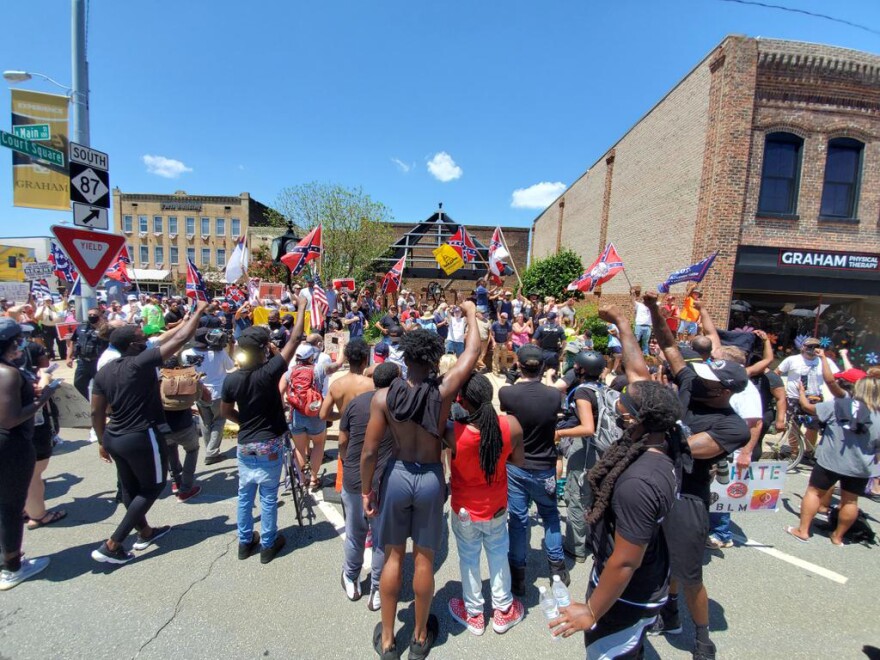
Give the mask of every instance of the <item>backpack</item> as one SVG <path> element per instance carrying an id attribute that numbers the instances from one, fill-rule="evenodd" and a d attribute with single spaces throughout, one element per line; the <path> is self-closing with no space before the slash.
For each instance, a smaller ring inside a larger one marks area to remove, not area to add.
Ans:
<path id="1" fill-rule="evenodd" d="M 595 393 L 598 405 L 595 433 L 592 437 L 592 443 L 600 456 L 621 438 L 622 430 L 616 426 L 616 404 L 620 396 L 619 392 L 599 383 L 593 382 L 588 382 L 580 385 L 569 394 L 566 401 L 566 411 L 570 414 L 576 414 L 576 408 L 573 395 L 581 388 L 587 388 Z"/>
<path id="2" fill-rule="evenodd" d="M 875 533 L 869 524 L 866 514 L 860 509 L 856 520 L 844 535 L 844 540 L 852 544 L 861 544 L 867 546 L 872 546 L 877 544 Z M 830 508 L 828 515 L 827 528 L 830 532 L 836 529 L 838 522 L 839 508 L 835 506 Z"/>
<path id="3" fill-rule="evenodd" d="M 314 370 L 314 365 L 298 365 L 292 371 L 288 379 L 287 398 L 288 402 L 295 411 L 310 417 L 317 417 L 323 402 L 323 394 L 315 387 Z"/>
<path id="4" fill-rule="evenodd" d="M 202 393 L 200 380 L 202 376 L 196 371 L 195 366 L 176 368 L 161 368 L 160 373 L 160 392 L 163 409 L 170 411 L 180 411 L 190 409 Z"/>

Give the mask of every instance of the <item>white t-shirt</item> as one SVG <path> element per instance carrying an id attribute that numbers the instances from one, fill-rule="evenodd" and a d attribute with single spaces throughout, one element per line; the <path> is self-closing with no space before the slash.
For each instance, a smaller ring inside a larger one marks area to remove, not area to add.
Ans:
<path id="1" fill-rule="evenodd" d="M 817 357 L 811 360 L 805 360 L 802 354 L 788 356 L 778 367 L 780 374 L 787 377 L 786 388 L 786 396 L 791 399 L 797 399 L 799 395 L 799 384 L 803 376 L 807 377 L 805 388 L 807 395 L 817 395 L 821 394 L 824 381 L 820 359 Z M 833 361 L 829 361 L 829 366 L 832 373 L 837 373 L 839 370 Z"/>
<path id="2" fill-rule="evenodd" d="M 121 358 L 121 354 L 113 345 L 109 345 L 99 357 L 97 364 L 96 371 L 98 371 L 109 362 L 117 358 Z"/>
<path id="3" fill-rule="evenodd" d="M 635 325 L 652 325 L 652 320 L 650 311 L 642 302 L 635 302 Z"/>
<path id="4" fill-rule="evenodd" d="M 733 394 L 730 399 L 730 407 L 744 420 L 761 420 L 763 416 L 763 408 L 760 393 L 753 383 L 749 381 L 745 390 L 741 392 Z"/>
<path id="5" fill-rule="evenodd" d="M 465 339 L 466 323 L 466 319 L 462 317 L 457 318 L 451 314 L 449 317 L 448 334 L 448 340 L 455 342 L 463 342 Z"/>
<path id="6" fill-rule="evenodd" d="M 216 401 L 221 396 L 222 386 L 228 372 L 234 369 L 234 362 L 225 350 L 212 350 L 192 348 L 184 350 L 181 356 L 181 361 L 188 364 L 190 357 L 194 356 L 202 358 L 202 363 L 194 366 L 197 372 L 206 376 L 201 382 L 211 393 L 212 401 Z"/>

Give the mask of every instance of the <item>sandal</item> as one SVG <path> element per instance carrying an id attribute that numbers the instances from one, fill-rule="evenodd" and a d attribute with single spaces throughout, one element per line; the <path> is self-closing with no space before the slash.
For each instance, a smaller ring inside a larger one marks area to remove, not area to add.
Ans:
<path id="1" fill-rule="evenodd" d="M 801 543 L 808 543 L 808 541 L 794 534 L 795 528 L 791 526 L 785 526 L 784 529 L 785 532 Z"/>
<path id="2" fill-rule="evenodd" d="M 392 645 L 388 650 L 383 650 L 382 645 L 382 623 L 378 622 L 374 630 L 373 639 L 373 648 L 382 660 L 396 660 L 400 657 L 397 652 L 396 645 Z"/>
<path id="3" fill-rule="evenodd" d="M 49 525 L 65 518 L 67 514 L 65 510 L 54 510 L 46 513 L 42 518 L 36 519 L 31 519 L 27 524 L 27 529 L 31 530 L 35 530 L 47 525 Z"/>
<path id="4" fill-rule="evenodd" d="M 439 622 L 437 618 L 434 614 L 430 614 L 427 621 L 426 632 L 426 637 L 424 643 L 419 643 L 414 639 L 411 640 L 408 658 L 411 660 L 424 660 L 428 655 L 439 634 Z"/>
<path id="5" fill-rule="evenodd" d="M 309 490 L 314 493 L 320 491 L 322 488 L 322 481 L 321 477 L 311 478 L 309 485 Z"/>

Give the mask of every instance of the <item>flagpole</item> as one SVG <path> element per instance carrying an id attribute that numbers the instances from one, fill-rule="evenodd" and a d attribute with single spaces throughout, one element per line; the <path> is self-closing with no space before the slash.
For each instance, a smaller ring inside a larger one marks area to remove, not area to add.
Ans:
<path id="1" fill-rule="evenodd" d="M 522 288 L 522 281 L 517 268 L 512 254 L 506 241 L 506 239 L 500 226 L 499 225 L 498 229 L 505 249 L 510 257 L 510 262 L 512 266 L 518 281 L 520 288 Z"/>

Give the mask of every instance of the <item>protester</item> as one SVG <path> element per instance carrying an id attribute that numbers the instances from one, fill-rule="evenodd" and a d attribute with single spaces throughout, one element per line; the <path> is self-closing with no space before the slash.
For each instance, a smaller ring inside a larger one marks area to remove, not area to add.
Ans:
<path id="1" fill-rule="evenodd" d="M 373 649 L 383 658 L 398 657 L 394 640 L 394 629 L 407 538 L 413 538 L 414 570 L 413 585 L 416 613 L 410 651 L 410 658 L 426 658 L 436 638 L 440 626 L 435 616 L 429 615 L 434 589 L 434 558 L 441 545 L 445 488 L 441 461 L 441 435 L 453 401 L 477 362 L 480 348 L 475 306 L 469 302 L 461 304 L 469 324 L 465 350 L 457 362 L 444 376 L 439 386 L 433 375 L 444 352 L 443 341 L 434 333 L 416 330 L 400 338 L 407 370 L 406 379 L 396 379 L 387 390 L 377 392 L 373 398 L 361 461 L 362 493 L 367 517 L 379 516 L 378 527 L 386 558 L 380 584 L 382 620 L 373 633 Z M 389 462 L 378 497 L 372 486 L 381 440 L 389 428 L 397 445 L 396 460 Z"/>
<path id="2" fill-rule="evenodd" d="M 309 488 L 316 493 L 321 487 L 320 469 L 323 459 L 326 436 L 326 422 L 320 418 L 319 414 L 323 398 L 322 394 L 328 375 L 323 368 L 316 363 L 320 350 L 308 342 L 302 342 L 295 352 L 295 358 L 279 382 L 279 390 L 291 406 L 291 420 L 290 427 L 296 458 L 302 474 L 310 477 Z"/>
<path id="3" fill-rule="evenodd" d="M 238 347 L 242 355 L 240 369 L 228 375 L 223 384 L 221 395 L 221 415 L 239 425 L 238 442 L 238 459 L 239 481 L 237 520 L 239 545 L 238 558 L 244 561 L 260 546 L 260 561 L 264 564 L 270 563 L 286 543 L 284 536 L 277 533 L 277 496 L 283 463 L 284 443 L 287 427 L 279 382 L 286 372 L 290 361 L 302 340 L 305 315 L 299 312 L 291 338 L 280 351 L 270 344 L 268 330 L 260 327 L 247 328 L 239 337 Z M 253 529 L 253 506 L 258 489 L 260 496 L 260 517 L 262 536 Z M 303 310 L 307 301 L 300 295 L 298 309 Z"/>
<path id="4" fill-rule="evenodd" d="M 92 552 L 92 558 L 100 562 L 123 564 L 134 559 L 134 555 L 124 549 L 123 543 L 133 529 L 137 529 L 138 535 L 133 550 L 144 550 L 170 531 L 170 526 L 152 527 L 147 523 L 146 515 L 166 484 L 167 456 L 163 435 L 167 430 L 159 390 L 157 368 L 177 352 L 194 334 L 207 303 L 198 302 L 192 317 L 165 337 L 158 348 L 147 348 L 147 339 L 143 331 L 133 326 L 118 327 L 110 334 L 110 341 L 123 355 L 102 368 L 95 379 L 91 401 L 91 420 L 98 439 L 100 458 L 106 462 L 115 462 L 126 514 L 109 539 Z"/>
<path id="5" fill-rule="evenodd" d="M 366 321 L 365 317 L 357 303 L 352 303 L 349 311 L 342 321 L 342 325 L 349 331 L 349 336 L 351 340 L 362 337 L 364 333 L 364 328 Z"/>
<path id="6" fill-rule="evenodd" d="M 524 618 L 524 606 L 511 592 L 511 571 L 508 563 L 509 541 L 507 522 L 508 481 L 506 463 L 523 466 L 523 431 L 516 419 L 510 415 L 497 416 L 492 403 L 494 391 L 491 381 L 481 374 L 472 374 L 462 387 L 460 401 L 468 416 L 463 422 L 457 422 L 446 433 L 446 443 L 451 451 L 451 522 L 459 557 L 463 598 L 453 598 L 447 603 L 451 616 L 474 634 L 481 635 L 485 630 L 480 562 L 481 547 L 486 551 L 493 608 L 492 625 L 496 633 L 504 633 Z"/>
<path id="7" fill-rule="evenodd" d="M 42 410 L 49 399 L 52 389 L 46 386 L 36 398 L 34 387 L 16 365 L 21 356 L 25 344 L 22 327 L 10 317 L 1 317 L 0 322 L 0 551 L 2 555 L 2 568 L 0 572 L 0 590 L 7 590 L 43 571 L 50 563 L 46 557 L 24 559 L 21 551 L 24 527 L 23 512 L 36 460 L 35 451 L 32 441 L 35 415 Z"/>
<path id="8" fill-rule="evenodd" d="M 186 502 L 199 495 L 203 487 L 194 484 L 194 476 L 198 458 L 199 444 L 192 405 L 202 400 L 203 396 L 211 397 L 199 381 L 192 396 L 192 403 L 185 401 L 185 407 L 167 405 L 163 396 L 163 408 L 168 430 L 163 436 L 167 447 L 168 462 L 172 483 L 172 492 L 179 502 Z M 176 355 L 163 362 L 163 370 L 159 373 L 163 381 L 168 375 L 165 369 L 174 370 L 186 367 Z M 184 460 L 181 464 L 178 448 L 184 450 Z"/>
<path id="9" fill-rule="evenodd" d="M 484 312 L 479 310 L 479 305 L 475 317 L 474 324 L 476 325 L 481 344 L 481 352 L 476 367 L 478 371 L 485 371 L 487 367 L 485 360 L 487 356 L 491 331 L 491 322 L 488 317 L 488 311 Z"/>
<path id="10" fill-rule="evenodd" d="M 467 327 L 466 320 L 463 315 L 460 307 L 456 305 L 451 308 L 447 315 L 448 323 L 448 333 L 445 345 L 446 352 L 459 356 L 464 351 L 466 331 Z"/>
<path id="11" fill-rule="evenodd" d="M 512 325 L 511 340 L 514 352 L 518 351 L 521 346 L 530 343 L 532 334 L 534 331 L 531 320 L 526 320 L 524 314 L 521 312 L 515 315 Z"/>
<path id="12" fill-rule="evenodd" d="M 554 310 L 546 314 L 546 322 L 538 327 L 533 334 L 532 341 L 541 348 L 547 375 L 551 382 L 554 381 L 560 366 L 560 356 L 565 340 L 565 334 L 563 329 L 557 322 L 557 314 Z"/>
<path id="13" fill-rule="evenodd" d="M 345 407 L 340 421 L 339 440 L 339 452 L 342 459 L 343 470 L 342 499 L 345 515 L 345 556 L 341 580 L 343 589 L 350 600 L 355 601 L 360 599 L 360 575 L 364 560 L 365 543 L 368 533 L 372 532 L 371 585 L 367 608 L 376 612 L 381 608 L 380 581 L 385 557 L 383 547 L 376 529 L 375 519 L 369 519 L 364 516 L 361 474 L 361 459 L 364 440 L 370 416 L 370 409 L 375 390 L 387 389 L 400 374 L 398 366 L 392 363 L 384 363 L 374 370 L 370 391 L 362 392 L 353 397 Z M 375 492 L 380 488 L 381 477 L 393 455 L 394 445 L 391 434 L 386 432 L 378 448 L 377 468 L 374 472 L 372 488 Z"/>
<path id="14" fill-rule="evenodd" d="M 73 360 L 77 361 L 73 384 L 79 393 L 87 400 L 89 399 L 89 387 L 97 372 L 97 363 L 101 353 L 107 348 L 108 342 L 100 337 L 99 332 L 103 324 L 101 313 L 96 307 L 88 310 L 86 323 L 80 324 L 72 335 L 67 341 L 67 359 L 66 363 L 68 368 L 73 367 Z"/>
<path id="15" fill-rule="evenodd" d="M 49 360 L 56 360 L 56 344 L 57 346 L 57 357 L 66 361 L 67 349 L 66 343 L 58 337 L 57 324 L 63 322 L 63 318 L 60 312 L 55 309 L 51 296 L 44 296 L 41 304 L 35 314 L 35 319 L 39 324 L 42 331 L 42 337 L 49 356 Z"/>
<path id="16" fill-rule="evenodd" d="M 557 419 L 561 398 L 559 391 L 541 382 L 544 362 L 543 351 L 537 346 L 529 344 L 520 348 L 517 354 L 517 363 L 521 376 L 516 384 L 501 388 L 498 393 L 501 410 L 517 419 L 523 431 L 524 462 L 522 467 L 507 465 L 510 550 L 508 556 L 511 569 L 513 594 L 521 597 L 525 596 L 525 581 L 530 534 L 529 508 L 534 501 L 544 528 L 544 549 L 548 560 L 551 577 L 557 574 L 566 585 L 571 582 L 565 565 L 556 490 L 556 471 L 557 451 L 554 443 Z"/>
<path id="17" fill-rule="evenodd" d="M 640 344 L 642 351 L 645 356 L 649 355 L 649 343 L 652 332 L 651 316 L 649 311 L 642 301 L 641 290 L 641 286 L 637 285 L 631 288 L 630 294 L 633 300 L 635 311 L 634 331 L 636 339 Z"/>
<path id="18" fill-rule="evenodd" d="M 698 330 L 699 310 L 695 308 L 694 303 L 699 302 L 702 298 L 701 292 L 697 289 L 695 284 L 691 283 L 688 286 L 688 291 L 679 315 L 678 336 L 679 341 L 686 341 L 697 334 Z"/>
<path id="19" fill-rule="evenodd" d="M 491 324 L 490 341 L 490 348 L 492 351 L 492 373 L 495 375 L 500 375 L 507 372 L 507 362 L 510 349 L 510 345 L 512 330 L 512 326 L 508 319 L 507 312 L 501 312 L 497 320 Z"/>
<path id="20" fill-rule="evenodd" d="M 810 526 L 820 506 L 821 500 L 836 484 L 840 484 L 840 501 L 837 525 L 828 538 L 836 546 L 845 545 L 844 536 L 858 517 L 858 498 L 866 493 L 869 479 L 880 458 L 880 378 L 865 376 L 857 381 L 852 388 L 852 397 L 844 397 L 816 404 L 811 403 L 802 384 L 799 389 L 799 404 L 804 411 L 817 417 L 823 426 L 822 438 L 816 452 L 816 463 L 811 473 L 808 487 L 801 506 L 799 527 L 785 527 L 785 531 L 804 543 L 810 539 Z"/>
<path id="21" fill-rule="evenodd" d="M 608 336 L 608 341 L 607 346 L 613 360 L 610 373 L 611 376 L 618 376 L 621 372 L 622 348 L 619 326 L 614 323 L 607 324 Z"/>

